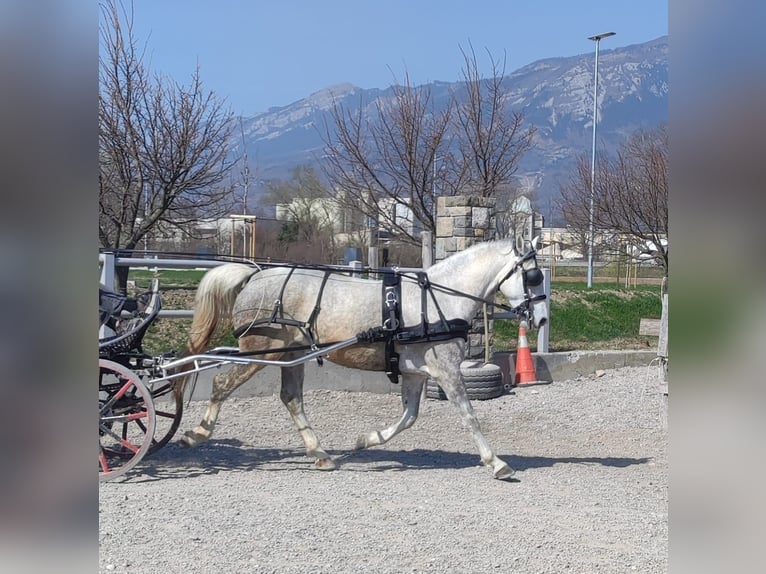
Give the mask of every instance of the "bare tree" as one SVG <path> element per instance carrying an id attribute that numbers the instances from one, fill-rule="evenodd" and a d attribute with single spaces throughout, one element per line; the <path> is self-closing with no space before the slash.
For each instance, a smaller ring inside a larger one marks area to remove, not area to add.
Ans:
<path id="1" fill-rule="evenodd" d="M 571 247 L 584 254 L 588 251 L 589 233 L 590 202 L 591 160 L 585 155 L 581 155 L 576 160 L 575 170 L 565 185 L 560 186 L 560 195 L 556 205 L 571 237 Z M 597 154 L 597 169 L 596 182 L 604 182 L 606 178 L 606 164 L 609 159 L 602 154 Z M 594 246 L 594 256 L 598 259 L 603 241 L 595 241 Z"/>
<path id="2" fill-rule="evenodd" d="M 464 97 L 455 96 L 456 101 L 454 117 L 461 169 L 456 183 L 459 188 L 484 197 L 495 197 L 500 190 L 512 190 L 511 182 L 521 158 L 532 146 L 536 129 L 532 126 L 524 129 L 524 117 L 522 113 L 508 109 L 507 91 L 503 84 L 506 66 L 504 57 L 502 63 L 497 61 L 489 53 L 490 65 L 490 76 L 485 78 L 479 71 L 478 61 L 473 47 L 469 43 L 469 51 L 461 50 L 464 61 L 463 75 Z M 504 202 L 510 204 L 513 200 Z"/>
<path id="3" fill-rule="evenodd" d="M 364 213 L 368 220 L 394 233 L 398 239 L 418 245 L 421 231 L 435 232 L 437 196 L 473 193 L 488 197 L 509 186 L 521 156 L 532 146 L 534 128 L 523 129 L 523 114 L 509 111 L 503 80 L 504 66 L 492 60 L 492 78 L 486 80 L 480 75 L 475 54 L 463 52 L 465 89 L 451 94 L 447 105 L 436 110 L 431 86 L 412 87 L 407 74 L 403 84 L 392 86 L 393 96 L 387 100 L 378 99 L 371 114 L 362 100 L 354 111 L 337 104 L 332 111 L 334 130 L 326 129 L 326 173 L 333 187 L 341 192 L 349 204 Z"/>
<path id="4" fill-rule="evenodd" d="M 605 240 L 599 243 L 603 252 L 627 255 L 638 260 L 652 259 L 662 267 L 667 275 L 669 266 L 668 233 L 668 137 L 667 126 L 663 124 L 654 129 L 637 131 L 620 145 L 615 157 L 600 156 L 597 165 L 593 215 L 594 227 Z M 576 170 L 567 185 L 561 188 L 560 208 L 568 226 L 583 240 L 587 238 L 589 224 L 591 181 L 590 166 L 582 156 L 578 161 Z M 587 242 L 581 241 L 586 248 Z"/>
<path id="5" fill-rule="evenodd" d="M 155 230 L 170 226 L 188 234 L 193 227 L 188 224 L 201 215 L 215 217 L 228 212 L 231 190 L 223 184 L 233 163 L 229 156 L 232 115 L 212 92 L 204 90 L 198 69 L 192 74 L 189 85 L 183 86 L 168 78 L 151 74 L 133 36 L 132 7 L 127 8 L 118 0 L 105 0 L 101 5 L 99 76 L 99 239 L 102 247 L 133 250 Z M 118 287 L 124 290 L 127 268 L 119 268 Z"/>
<path id="6" fill-rule="evenodd" d="M 340 192 L 338 199 L 362 212 L 370 222 L 379 223 L 405 240 L 418 243 L 420 230 L 435 230 L 434 200 L 436 163 L 438 156 L 446 158 L 450 155 L 446 131 L 450 121 L 451 105 L 435 113 L 430 87 L 414 88 L 406 74 L 404 84 L 392 86 L 393 98 L 376 100 L 372 118 L 368 119 L 364 102 L 354 111 L 337 104 L 332 111 L 334 134 L 326 128 L 326 174 L 333 188 Z"/>

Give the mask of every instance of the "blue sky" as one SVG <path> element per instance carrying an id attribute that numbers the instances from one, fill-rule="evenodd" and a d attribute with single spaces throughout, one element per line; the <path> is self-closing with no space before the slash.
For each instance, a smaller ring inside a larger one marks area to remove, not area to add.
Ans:
<path id="1" fill-rule="evenodd" d="M 331 85 L 348 82 L 363 88 L 385 88 L 408 73 L 414 85 L 440 80 L 455 81 L 461 78 L 462 58 L 460 48 L 472 44 L 478 55 L 482 73 L 489 71 L 487 49 L 496 58 L 507 57 L 507 73 L 542 58 L 592 53 L 595 45 L 586 37 L 613 30 L 617 35 L 601 42 L 601 50 L 645 42 L 668 33 L 668 0 L 544 0 L 537 2 L 529 0 L 377 0 L 134 0 L 134 36 L 146 49 L 146 57 L 153 71 L 185 83 L 198 63 L 205 86 L 226 100 L 234 113 L 249 115 L 277 106 L 284 106 Z"/>

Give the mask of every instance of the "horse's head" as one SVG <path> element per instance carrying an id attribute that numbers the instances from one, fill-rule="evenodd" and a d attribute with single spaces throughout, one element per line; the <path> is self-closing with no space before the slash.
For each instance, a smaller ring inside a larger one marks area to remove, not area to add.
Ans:
<path id="1" fill-rule="evenodd" d="M 536 329 L 548 321 L 548 306 L 545 299 L 543 275 L 537 264 L 536 257 L 537 237 L 532 239 L 531 245 L 523 254 L 519 254 L 520 249 L 513 249 L 514 260 L 508 264 L 503 271 L 498 288 L 507 299 L 511 307 L 518 312 L 521 319 L 530 322 Z"/>

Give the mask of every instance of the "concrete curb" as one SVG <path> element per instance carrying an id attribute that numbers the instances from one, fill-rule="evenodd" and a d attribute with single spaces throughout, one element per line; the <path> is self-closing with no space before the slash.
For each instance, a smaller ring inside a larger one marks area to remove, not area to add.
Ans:
<path id="1" fill-rule="evenodd" d="M 630 350 L 626 351 L 612 350 L 603 350 L 599 351 L 577 351 L 546 353 L 532 353 L 535 364 L 535 372 L 540 382 L 550 382 L 561 381 L 591 375 L 597 371 L 632 366 L 647 366 L 657 355 L 655 350 Z M 500 352 L 493 355 L 492 362 L 500 366 L 506 383 L 512 382 L 515 374 L 515 353 L 507 352 Z"/>
<path id="2" fill-rule="evenodd" d="M 646 366 L 657 356 L 656 351 L 579 351 L 548 353 L 533 353 L 536 374 L 542 382 L 562 381 L 592 374 L 597 371 L 630 366 Z M 399 386 L 391 383 L 384 373 L 349 369 L 326 361 L 322 367 L 313 361 L 306 363 L 304 390 L 326 389 L 338 391 L 384 393 L 400 393 Z M 235 391 L 232 396 L 241 397 L 269 396 L 280 393 L 280 369 L 273 367 L 266 367 L 251 380 Z M 225 365 L 217 369 L 212 369 L 199 374 L 191 400 L 207 400 L 211 393 L 213 376 L 230 368 Z M 492 362 L 502 368 L 504 384 L 512 384 L 515 371 L 515 352 L 498 352 L 493 355 Z"/>

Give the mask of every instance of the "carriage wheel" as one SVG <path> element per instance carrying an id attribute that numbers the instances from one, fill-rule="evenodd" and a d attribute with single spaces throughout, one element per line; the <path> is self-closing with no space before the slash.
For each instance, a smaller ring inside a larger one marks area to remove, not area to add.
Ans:
<path id="1" fill-rule="evenodd" d="M 183 397 L 174 393 L 173 388 L 173 383 L 166 381 L 154 384 L 148 383 L 153 400 L 156 416 L 156 424 L 153 439 L 148 454 L 152 454 L 164 446 L 172 439 L 180 425 L 183 412 Z"/>
<path id="2" fill-rule="evenodd" d="M 112 361 L 99 359 L 99 480 L 107 480 L 123 475 L 135 466 L 149 450 L 153 439 L 156 421 L 155 410 L 151 393 L 134 372 L 127 368 Z"/>

